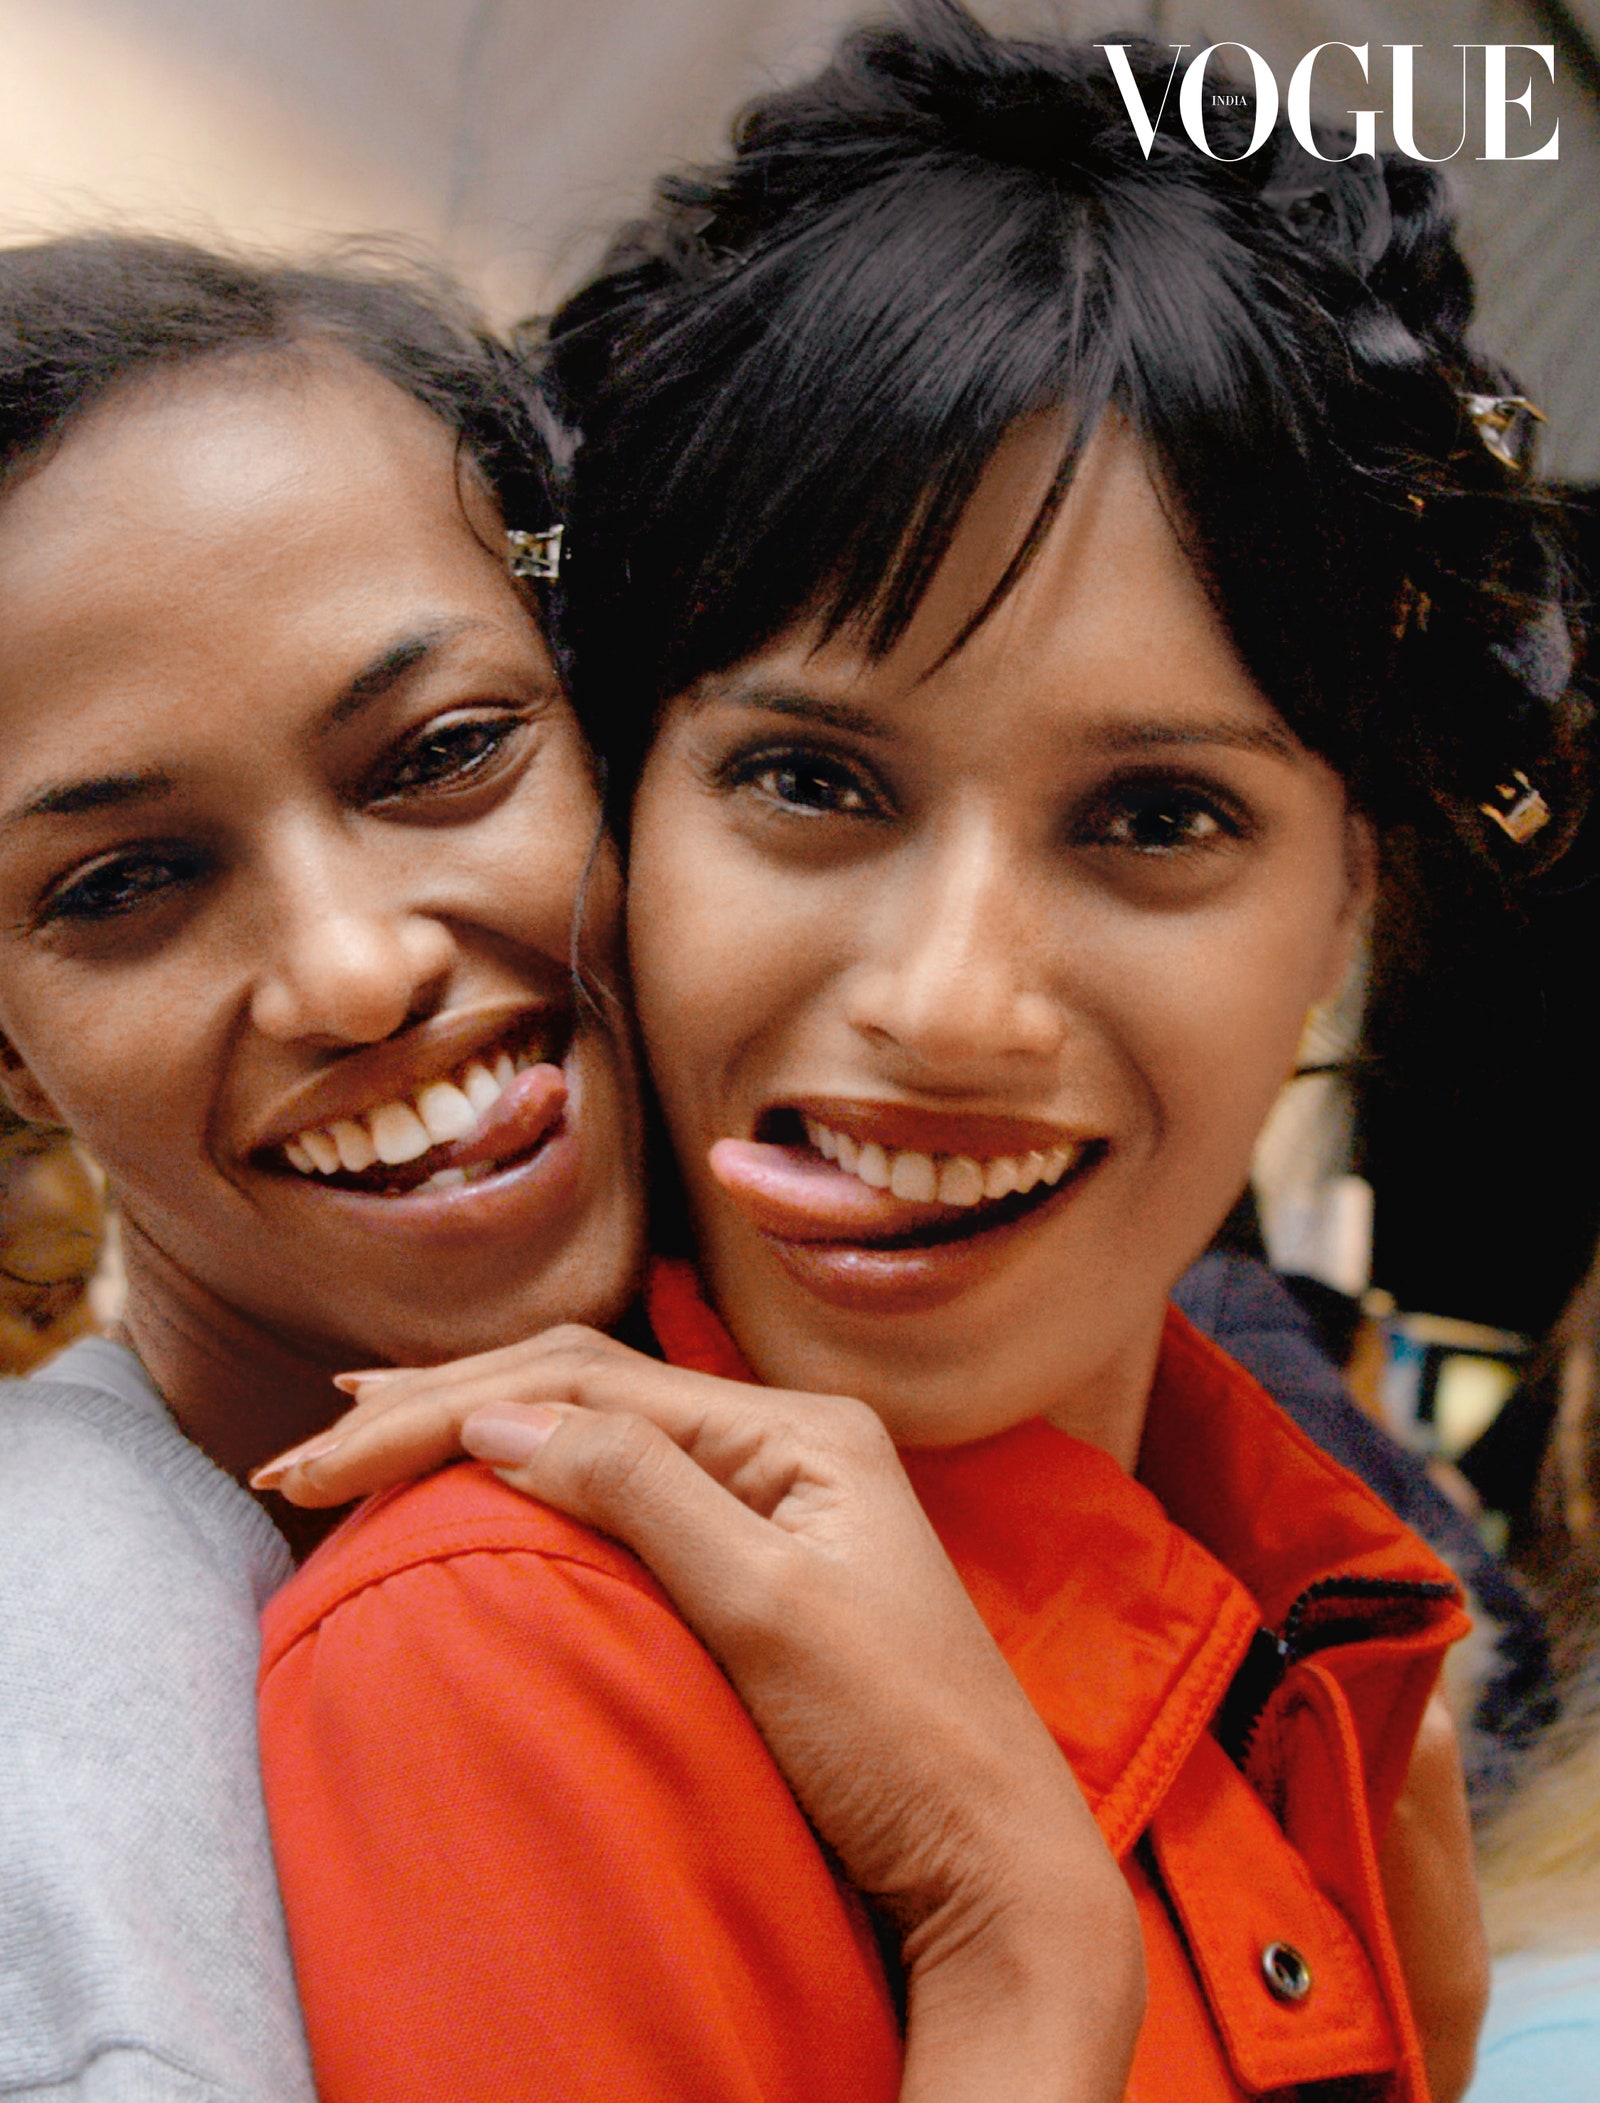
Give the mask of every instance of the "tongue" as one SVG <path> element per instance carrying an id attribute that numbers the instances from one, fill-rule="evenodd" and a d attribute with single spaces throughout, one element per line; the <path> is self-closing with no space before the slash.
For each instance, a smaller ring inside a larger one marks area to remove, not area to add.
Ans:
<path id="1" fill-rule="evenodd" d="M 904 1200 L 871 1187 L 810 1149 L 725 1138 L 713 1144 L 708 1159 L 713 1174 L 748 1220 L 761 1232 L 799 1242 L 870 1242 L 900 1236 L 955 1217 L 962 1208 Z"/>
<path id="2" fill-rule="evenodd" d="M 555 1124 L 565 1109 L 569 1087 L 561 1067 L 543 1062 L 516 1075 L 471 1133 L 456 1143 L 428 1158 L 430 1170 L 442 1167 L 466 1167 L 484 1161 L 513 1156 L 529 1151 Z"/>

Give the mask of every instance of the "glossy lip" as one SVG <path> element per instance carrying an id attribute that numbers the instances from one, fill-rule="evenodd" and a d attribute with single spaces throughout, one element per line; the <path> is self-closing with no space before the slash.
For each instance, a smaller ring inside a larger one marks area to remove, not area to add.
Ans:
<path id="1" fill-rule="evenodd" d="M 943 1306 L 971 1291 L 1008 1261 L 1018 1239 L 1052 1218 L 1073 1199 L 1106 1158 L 1103 1151 L 1091 1150 L 1044 1199 L 1016 1218 L 984 1224 L 976 1220 L 971 1233 L 954 1240 L 925 1246 L 897 1247 L 867 1242 L 801 1242 L 763 1232 L 761 1236 L 788 1274 L 819 1300 L 845 1311 L 875 1314 L 917 1313 Z"/>
<path id="2" fill-rule="evenodd" d="M 477 1053 L 519 1033 L 530 1035 L 546 1021 L 565 1031 L 569 1020 L 565 1009 L 552 1001 L 502 998 L 458 1007 L 416 1025 L 402 1035 L 342 1056 L 336 1063 L 293 1085 L 241 1149 L 248 1156 L 259 1156 L 295 1137 L 303 1130 L 362 1115 L 383 1101 L 407 1099 L 422 1084 L 444 1078 Z"/>

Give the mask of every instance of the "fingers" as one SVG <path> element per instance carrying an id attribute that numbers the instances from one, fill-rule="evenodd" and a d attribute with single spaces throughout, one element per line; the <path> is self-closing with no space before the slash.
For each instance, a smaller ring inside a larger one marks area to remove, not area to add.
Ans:
<path id="1" fill-rule="evenodd" d="M 791 1395 L 670 1367 L 589 1329 L 570 1324 L 506 1348 L 440 1367 L 347 1376 L 359 1405 L 325 1433 L 258 1471 L 255 1486 L 276 1489 L 293 1503 L 320 1508 L 350 1501 L 441 1465 L 459 1453 L 461 1426 L 477 1411 L 506 1404 L 561 1405 L 644 1416 L 754 1509 L 772 1514 L 793 1483 L 801 1455 L 886 1465 L 891 1452 L 887 1438 L 874 1414 L 847 1398 Z"/>
<path id="2" fill-rule="evenodd" d="M 370 1402 L 350 1412 L 322 1434 L 254 1472 L 250 1480 L 253 1488 L 275 1490 L 294 1505 L 310 1509 L 327 1509 L 373 1494 L 435 1470 L 460 1456 L 460 1423 L 479 1404 L 474 1396 L 418 1395 L 379 1406 Z"/>
<path id="3" fill-rule="evenodd" d="M 704 1471 L 660 1427 L 635 1414 L 598 1412 L 568 1405 L 523 1407 L 501 1405 L 472 1420 L 466 1431 L 467 1448 L 493 1465 L 507 1484 L 619 1540 L 651 1568 L 712 1652 L 728 1662 L 727 1653 L 789 1550 L 785 1538 Z"/>
<path id="4" fill-rule="evenodd" d="M 611 1350 L 647 1369 L 654 1363 L 579 1325 L 566 1325 L 522 1342 L 436 1367 L 364 1371 L 339 1376 L 335 1384 L 356 1397 L 355 1405 L 320 1434 L 268 1462 L 251 1476 L 252 1487 L 275 1490 L 297 1506 L 326 1509 L 392 1487 L 458 1458 L 460 1425 L 475 1411 L 496 1402 L 577 1399 L 584 1363 Z"/>

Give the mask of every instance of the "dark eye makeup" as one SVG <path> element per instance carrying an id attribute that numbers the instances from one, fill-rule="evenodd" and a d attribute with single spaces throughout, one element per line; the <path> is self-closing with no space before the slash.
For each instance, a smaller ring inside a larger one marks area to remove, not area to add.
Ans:
<path id="1" fill-rule="evenodd" d="M 778 811 L 800 817 L 876 817 L 886 815 L 889 808 L 887 793 L 868 768 L 847 756 L 811 745 L 790 743 L 741 749 L 721 760 L 712 771 L 713 786 L 726 790 L 748 789 Z"/>
<path id="2" fill-rule="evenodd" d="M 525 714 L 509 707 L 481 707 L 460 709 L 431 719 L 422 729 L 385 756 L 363 785 L 361 800 L 371 807 L 381 807 L 408 799 L 473 788 L 496 771 L 496 762 L 506 755 L 507 746 L 524 726 Z"/>
<path id="3" fill-rule="evenodd" d="M 1072 846 L 1125 853 L 1155 860 L 1190 857 L 1247 840 L 1257 828 L 1250 812 L 1225 786 L 1203 775 L 1146 765 L 1099 783 L 1080 801 L 1068 820 L 1067 835 Z M 749 791 L 776 814 L 811 819 L 832 817 L 881 818 L 893 815 L 893 798 L 874 770 L 852 755 L 815 744 L 790 742 L 742 747 L 719 759 L 710 770 L 711 785 L 726 792 Z"/>
<path id="4" fill-rule="evenodd" d="M 64 922 L 84 924 L 112 921 L 157 905 L 193 888 L 209 871 L 211 858 L 202 850 L 186 844 L 157 841 L 114 850 L 71 872 L 47 891 L 34 917 L 38 927 Z"/>
<path id="5" fill-rule="evenodd" d="M 1168 772 L 1143 771 L 1102 784 L 1076 815 L 1072 827 L 1073 844 L 1129 852 L 1146 857 L 1166 857 L 1206 852 L 1249 839 L 1256 823 L 1246 808 L 1216 782 Z"/>

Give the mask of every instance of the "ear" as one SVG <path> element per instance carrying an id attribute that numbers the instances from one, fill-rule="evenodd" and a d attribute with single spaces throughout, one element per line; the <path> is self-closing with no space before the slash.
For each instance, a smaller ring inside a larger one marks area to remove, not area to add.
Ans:
<path id="1" fill-rule="evenodd" d="M 1350 810 L 1345 817 L 1344 864 L 1345 892 L 1330 949 L 1328 973 L 1313 1005 L 1331 1002 L 1341 994 L 1355 965 L 1376 902 L 1379 873 L 1379 851 L 1376 833 L 1368 818 Z"/>
<path id="2" fill-rule="evenodd" d="M 0 1032 L 0 1092 L 17 1115 L 30 1122 L 50 1126 L 61 1126 L 64 1122 L 58 1110 L 7 1037 Z"/>

